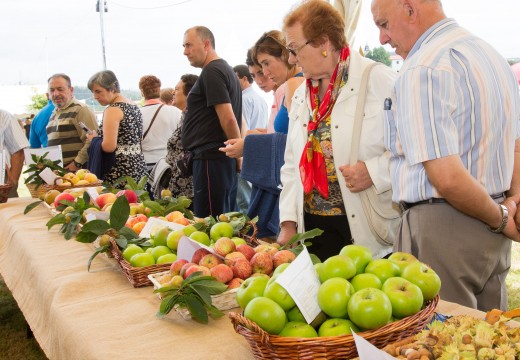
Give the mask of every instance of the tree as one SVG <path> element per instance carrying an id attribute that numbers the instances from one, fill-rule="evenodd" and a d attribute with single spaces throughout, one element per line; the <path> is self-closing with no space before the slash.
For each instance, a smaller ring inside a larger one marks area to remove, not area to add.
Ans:
<path id="1" fill-rule="evenodd" d="M 390 67 L 391 63 L 391 62 L 389 54 L 383 47 L 378 47 L 367 52 L 366 57 L 378 62 L 380 62 Z"/>
<path id="2" fill-rule="evenodd" d="M 31 103 L 28 107 L 28 111 L 35 113 L 42 109 L 43 107 L 47 105 L 48 101 L 47 96 L 44 94 L 39 94 L 35 93 L 31 98 Z"/>

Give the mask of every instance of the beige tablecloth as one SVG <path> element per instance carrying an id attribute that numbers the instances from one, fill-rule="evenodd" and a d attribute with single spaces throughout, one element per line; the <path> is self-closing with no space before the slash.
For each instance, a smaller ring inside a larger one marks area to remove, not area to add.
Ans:
<path id="1" fill-rule="evenodd" d="M 91 272 L 87 272 L 87 261 L 95 248 L 90 244 L 82 244 L 72 240 L 66 241 L 58 232 L 59 225 L 48 232 L 45 224 L 51 216 L 42 205 L 25 216 L 22 210 L 34 199 L 11 199 L 5 204 L 0 204 L 0 271 L 43 350 L 50 359 L 76 360 L 125 359 L 236 359 L 245 360 L 253 358 L 249 346 L 243 337 L 235 332 L 228 317 L 210 321 L 209 325 L 204 325 L 188 320 L 173 312 L 165 319 L 155 317 L 160 301 L 152 291 L 152 287 L 133 288 L 122 273 L 114 259 L 99 256 L 93 261 Z M 469 313 L 481 317 L 483 313 L 451 303 L 440 301 L 438 311 L 445 314 Z"/>

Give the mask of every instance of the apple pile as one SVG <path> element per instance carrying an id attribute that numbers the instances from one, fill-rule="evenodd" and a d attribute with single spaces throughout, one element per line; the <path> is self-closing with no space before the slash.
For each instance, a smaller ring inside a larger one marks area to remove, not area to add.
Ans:
<path id="1" fill-rule="evenodd" d="M 96 175 L 90 172 L 86 169 L 80 169 L 75 172 L 68 172 L 62 177 L 70 181 L 63 181 L 59 186 L 81 186 L 81 185 L 85 186 L 99 183 Z"/>
<path id="2" fill-rule="evenodd" d="M 312 323 L 308 324 L 294 301 L 284 288 L 275 282 L 277 276 L 284 271 L 288 264 L 277 268 L 270 279 L 255 277 L 249 278 L 241 284 L 236 295 L 238 303 L 244 311 L 244 316 L 253 321 L 268 333 L 283 336 L 304 337 L 333 336 L 349 334 L 360 331 L 376 329 L 389 323 L 417 313 L 423 308 L 426 302 L 431 300 L 438 294 L 441 284 L 440 278 L 433 270 L 410 254 L 401 252 L 394 253 L 387 259 L 373 259 L 369 249 L 358 245 L 349 245 L 344 247 L 338 255 L 330 257 L 322 263 L 315 264 L 315 268 L 321 284 L 318 293 L 318 302 L 321 312 Z"/>

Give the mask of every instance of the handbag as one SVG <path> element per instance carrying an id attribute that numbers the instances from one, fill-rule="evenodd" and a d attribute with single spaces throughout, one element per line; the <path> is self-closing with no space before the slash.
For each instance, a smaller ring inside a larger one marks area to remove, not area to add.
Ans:
<path id="1" fill-rule="evenodd" d="M 401 211 L 397 204 L 392 202 L 392 190 L 390 189 L 378 194 L 374 185 L 359 193 L 364 213 L 371 231 L 379 243 L 386 246 L 393 245 L 398 235 L 398 229 L 401 219 Z M 365 70 L 362 76 L 360 89 L 357 102 L 353 128 L 351 149 L 350 164 L 357 164 L 359 146 L 361 135 L 362 122 L 367 94 L 369 74 L 374 67 L 380 64 L 376 62 L 369 65 Z"/>
<path id="2" fill-rule="evenodd" d="M 193 154 L 191 151 L 185 150 L 184 153 L 183 157 L 182 157 L 176 161 L 177 167 L 179 171 L 181 177 L 186 178 L 187 178 L 193 175 Z"/>

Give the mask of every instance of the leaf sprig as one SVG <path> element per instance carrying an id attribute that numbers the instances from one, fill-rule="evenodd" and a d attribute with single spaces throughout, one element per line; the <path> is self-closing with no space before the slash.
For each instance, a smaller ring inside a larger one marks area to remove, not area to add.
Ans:
<path id="1" fill-rule="evenodd" d="M 45 183 L 43 179 L 39 175 L 45 168 L 49 168 L 51 170 L 57 175 L 61 177 L 66 174 L 67 170 L 60 166 L 59 163 L 62 161 L 58 160 L 53 161 L 47 158 L 49 152 L 45 152 L 42 156 L 38 156 L 35 154 L 31 154 L 31 158 L 33 163 L 27 166 L 27 168 L 24 172 L 24 174 L 30 174 L 24 181 L 25 184 L 36 184 L 36 189 Z"/>
<path id="2" fill-rule="evenodd" d="M 166 316 L 173 308 L 177 306 L 188 309 L 193 319 L 203 324 L 207 324 L 210 316 L 215 319 L 221 317 L 225 314 L 213 305 L 211 296 L 220 294 L 226 290 L 227 286 L 210 276 L 201 276 L 202 272 L 195 272 L 184 280 L 179 287 L 169 286 L 158 288 L 153 293 L 162 293 L 166 295 L 161 301 L 160 308 L 157 314 L 159 316 Z"/>

